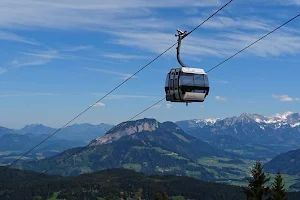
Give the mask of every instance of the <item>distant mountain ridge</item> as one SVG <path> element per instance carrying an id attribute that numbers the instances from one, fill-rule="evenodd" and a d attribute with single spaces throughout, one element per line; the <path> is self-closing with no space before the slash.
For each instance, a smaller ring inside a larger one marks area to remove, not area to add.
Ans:
<path id="1" fill-rule="evenodd" d="M 93 139 L 100 136 L 104 135 L 107 131 L 111 129 L 114 125 L 102 123 L 96 125 L 85 123 L 81 124 L 76 124 L 70 125 L 62 129 L 56 134 L 55 135 L 57 138 L 75 141 L 84 141 L 88 143 L 89 142 Z M 31 125 L 27 125 L 21 129 L 17 130 L 8 129 L 13 133 L 22 134 L 28 135 L 26 134 L 41 135 L 49 135 L 53 133 L 58 129 L 46 126 L 42 124 L 29 124 Z M 1 134 L 1 128 L 0 130 L 0 136 Z"/>
<path id="2" fill-rule="evenodd" d="M 214 174 L 197 162 L 203 157 L 223 157 L 235 159 L 239 158 L 237 155 L 217 149 L 209 144 L 186 133 L 173 122 L 167 122 L 161 123 L 153 119 L 144 118 L 139 120 L 122 123 L 118 126 L 110 131 L 106 135 L 97 138 L 91 141 L 88 147 L 68 160 L 62 163 L 49 173 L 63 175 L 77 175 L 82 173 L 98 171 L 109 168 L 127 168 L 146 173 L 155 174 L 172 174 L 187 175 L 195 173 L 196 176 L 205 179 L 210 180 L 214 180 Z M 55 156 L 35 162 L 27 162 L 16 165 L 17 168 L 36 171 L 41 171 L 52 165 L 56 160 L 60 160 L 81 148 L 73 148 L 65 151 Z"/>
<path id="3" fill-rule="evenodd" d="M 15 133 L 15 131 L 14 131 L 11 129 L 10 129 L 0 126 L 0 136 L 7 134 Z"/>
<path id="4" fill-rule="evenodd" d="M 300 116 L 298 113 L 286 112 L 287 113 L 280 114 L 270 117 L 266 117 L 261 115 L 255 114 L 244 113 L 239 116 L 230 117 L 222 119 L 196 120 L 189 120 L 179 121 L 175 123 L 186 131 L 196 137 L 201 138 L 205 140 L 211 140 L 213 136 L 218 135 L 231 135 L 236 139 L 252 141 L 265 143 L 267 139 L 269 143 L 270 142 L 280 142 L 284 141 L 290 144 L 294 144 L 300 141 Z"/>
<path id="5" fill-rule="evenodd" d="M 196 127 L 213 126 L 223 121 L 227 125 L 232 125 L 237 122 L 244 122 L 246 123 L 255 122 L 259 124 L 264 125 L 262 129 L 266 127 L 272 127 L 275 129 L 277 129 L 283 126 L 289 126 L 293 128 L 298 127 L 300 128 L 300 117 L 299 113 L 290 112 L 286 112 L 281 114 L 277 113 L 276 115 L 268 117 L 261 115 L 257 114 L 243 113 L 239 116 L 236 116 L 224 118 L 217 118 L 201 119 L 183 120 L 175 122 L 177 124 L 181 126 L 185 126 L 191 128 Z"/>
<path id="6" fill-rule="evenodd" d="M 264 165 L 265 170 L 269 172 L 276 173 L 278 169 L 282 173 L 284 173 L 292 175 L 300 175 L 300 149 L 296 149 L 298 150 L 294 150 L 277 155 L 277 156 L 265 164 Z"/>

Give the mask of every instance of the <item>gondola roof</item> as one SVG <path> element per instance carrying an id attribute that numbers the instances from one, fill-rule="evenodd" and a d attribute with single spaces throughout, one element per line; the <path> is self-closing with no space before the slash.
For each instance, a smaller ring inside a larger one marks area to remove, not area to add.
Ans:
<path id="1" fill-rule="evenodd" d="M 187 73 L 198 74 L 206 74 L 206 73 L 203 69 L 197 68 L 182 67 L 181 69 L 183 73 Z"/>

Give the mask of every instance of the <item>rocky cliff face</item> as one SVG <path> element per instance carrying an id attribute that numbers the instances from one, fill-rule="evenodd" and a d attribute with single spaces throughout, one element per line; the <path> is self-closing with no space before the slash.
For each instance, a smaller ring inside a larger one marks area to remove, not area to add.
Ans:
<path id="1" fill-rule="evenodd" d="M 91 141 L 90 146 L 92 146 L 110 143 L 123 137 L 126 136 L 132 135 L 137 133 L 146 132 L 152 132 L 156 130 L 161 126 L 159 122 L 153 119 L 141 119 L 141 120 L 126 122 L 122 123 L 118 125 L 108 132 L 103 136 L 95 139 Z"/>

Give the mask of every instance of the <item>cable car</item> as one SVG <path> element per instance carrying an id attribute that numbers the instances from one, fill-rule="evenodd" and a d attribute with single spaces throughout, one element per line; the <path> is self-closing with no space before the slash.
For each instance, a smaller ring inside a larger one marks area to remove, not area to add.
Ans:
<path id="1" fill-rule="evenodd" d="M 178 33 L 174 36 L 179 36 L 178 40 L 177 55 L 177 59 L 181 66 L 181 68 L 172 68 L 168 74 L 166 78 L 165 87 L 166 101 L 175 102 L 185 102 L 187 106 L 189 102 L 203 102 L 207 96 L 209 92 L 210 87 L 209 86 L 209 82 L 207 74 L 203 69 L 199 68 L 190 68 L 185 65 L 180 59 L 180 48 L 182 39 L 187 36 L 187 33 L 177 29 Z"/>

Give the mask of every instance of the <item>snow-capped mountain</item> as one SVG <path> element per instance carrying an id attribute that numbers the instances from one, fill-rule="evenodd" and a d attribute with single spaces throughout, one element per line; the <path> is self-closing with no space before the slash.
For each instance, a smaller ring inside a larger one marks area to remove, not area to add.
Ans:
<path id="1" fill-rule="evenodd" d="M 179 121 L 175 123 L 181 127 L 181 128 L 185 127 L 183 128 L 199 128 L 199 127 L 201 128 L 208 125 L 212 125 L 216 123 L 218 121 L 222 119 L 218 118 L 215 118 L 217 119 L 211 118 L 209 119 L 196 119 L 180 121 Z"/>
<path id="2" fill-rule="evenodd" d="M 238 122 L 243 124 L 252 123 L 257 123 L 261 125 L 263 125 L 262 128 L 266 126 L 272 127 L 276 129 L 280 128 L 282 126 L 288 126 L 293 128 L 299 126 L 300 126 L 300 114 L 291 112 L 287 112 L 282 114 L 277 113 L 276 115 L 268 117 L 257 114 L 244 113 L 237 117 L 237 116 L 230 117 L 223 119 L 218 118 L 216 119 L 196 119 L 180 121 L 176 122 L 180 127 L 196 128 L 201 127 L 201 128 L 205 126 L 213 126 L 221 122 L 225 125 L 227 126 L 231 126 Z"/>
<path id="3" fill-rule="evenodd" d="M 265 143 L 266 141 L 273 142 L 280 142 L 284 141 L 288 143 L 295 143 L 300 141 L 300 114 L 291 112 L 285 112 L 287 113 L 278 114 L 268 117 L 257 114 L 244 113 L 239 116 L 235 116 L 222 119 L 208 120 L 188 120 L 176 122 L 176 124 L 188 133 L 194 136 L 204 140 L 211 141 L 215 135 L 232 135 L 235 139 L 259 142 Z"/>

